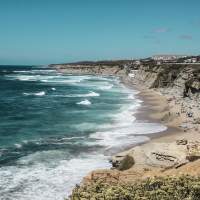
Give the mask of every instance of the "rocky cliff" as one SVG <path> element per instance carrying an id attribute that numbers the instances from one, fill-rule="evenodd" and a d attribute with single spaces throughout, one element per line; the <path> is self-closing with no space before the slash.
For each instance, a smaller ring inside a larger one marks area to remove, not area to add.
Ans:
<path id="1" fill-rule="evenodd" d="M 161 65 L 140 65 L 137 70 L 130 70 L 130 73 L 133 73 L 133 76 L 132 81 L 136 83 L 141 83 L 147 87 L 150 88 L 164 88 L 169 90 L 169 89 L 177 95 L 177 94 L 183 97 L 189 97 L 193 99 L 198 99 L 200 96 L 200 65 L 189 65 L 167 64 L 163 64 Z"/>
<path id="2" fill-rule="evenodd" d="M 59 71 L 64 72 L 62 73 L 77 74 L 90 74 L 109 75 L 116 75 L 120 76 L 125 75 L 126 69 L 125 71 L 126 66 L 126 62 L 127 63 L 131 62 L 127 60 L 119 60 L 117 61 L 103 61 L 93 62 L 87 61 L 74 63 L 54 64 L 50 65 L 50 66 L 55 68 Z"/>

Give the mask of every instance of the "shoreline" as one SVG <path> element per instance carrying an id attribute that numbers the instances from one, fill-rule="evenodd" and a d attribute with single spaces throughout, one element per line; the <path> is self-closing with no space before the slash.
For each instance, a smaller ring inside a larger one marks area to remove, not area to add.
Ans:
<path id="1" fill-rule="evenodd" d="M 180 163 L 170 163 L 166 161 L 160 163 L 156 161 L 152 164 L 146 163 L 146 156 L 143 152 L 145 149 L 145 152 L 150 152 L 153 150 L 158 151 L 162 151 L 164 146 L 166 153 L 172 153 L 170 148 L 175 151 L 174 155 L 184 157 L 186 152 L 182 148 L 176 147 L 176 142 L 180 140 L 195 141 L 199 139 L 199 135 L 198 131 L 192 130 L 186 131 L 182 128 L 180 126 L 184 119 L 180 115 L 180 119 L 166 119 L 166 114 L 174 112 L 177 108 L 170 105 L 173 101 L 169 103 L 166 96 L 157 91 L 153 89 L 143 88 L 137 87 L 137 85 L 130 85 L 130 83 L 123 82 L 124 85 L 140 92 L 136 95 L 139 99 L 143 101 L 141 105 L 135 114 L 136 120 L 139 121 L 146 121 L 150 123 L 159 123 L 165 125 L 167 128 L 167 130 L 156 133 L 149 134 L 148 136 L 151 140 L 144 142 L 132 146 L 114 155 L 111 160 L 112 163 L 121 162 L 127 155 L 134 157 L 134 165 L 128 169 L 122 171 L 116 168 L 107 169 L 103 170 L 95 170 L 90 173 L 82 179 L 81 186 L 94 184 L 98 180 L 102 180 L 108 183 L 131 183 L 139 179 L 144 179 L 148 177 L 156 176 L 177 175 L 187 174 L 190 173 L 195 175 L 200 173 L 194 168 L 189 168 L 189 172 L 185 167 L 191 164 L 180 159 Z M 198 160 L 195 162 L 199 162 Z"/>
<path id="2" fill-rule="evenodd" d="M 124 147 L 124 149 L 117 152 L 110 156 L 114 156 L 128 151 L 137 146 L 140 146 L 150 142 L 155 139 L 164 137 L 165 135 L 174 134 L 175 131 L 177 135 L 178 133 L 182 131 L 180 129 L 176 127 L 168 126 L 168 124 L 164 124 L 160 119 L 153 116 L 151 116 L 151 112 L 157 113 L 159 112 L 160 114 L 160 109 L 159 109 L 155 107 L 159 105 L 158 104 L 153 102 L 155 99 L 159 99 L 160 101 L 159 103 L 161 107 L 166 99 L 162 96 L 162 98 L 157 94 L 147 89 L 136 88 L 128 83 L 123 81 L 123 77 L 121 81 L 121 83 L 127 88 L 138 92 L 138 94 L 135 94 L 136 100 L 141 100 L 140 106 L 139 107 L 133 115 L 136 119 L 135 118 L 135 122 L 144 123 L 154 123 L 161 124 L 165 126 L 166 126 L 166 130 L 158 132 L 147 134 L 140 134 L 137 136 L 146 136 L 150 139 L 147 141 L 145 141 L 137 143 Z M 146 95 L 149 91 L 152 93 L 150 94 L 153 99 L 150 100 Z"/>
<path id="3" fill-rule="evenodd" d="M 140 90 L 140 93 L 138 94 L 139 98 L 143 101 L 141 106 L 135 116 L 137 117 L 135 118 L 139 120 L 144 119 L 148 121 L 148 122 L 155 123 L 159 123 L 167 127 L 167 130 L 156 133 L 153 133 L 148 136 L 153 140 L 159 138 L 161 138 L 167 135 L 181 134 L 182 132 L 182 130 L 177 126 L 179 125 L 172 126 L 162 120 L 163 117 L 165 113 L 170 111 L 169 107 L 165 105 L 167 102 L 166 98 L 163 96 L 161 96 L 154 91 L 152 90 L 146 89 L 143 91 Z"/>
<path id="4" fill-rule="evenodd" d="M 167 127 L 166 131 L 162 131 L 155 133 L 147 134 L 150 139 L 149 141 L 139 144 L 129 148 L 129 150 L 135 147 L 136 146 L 143 145 L 143 144 L 151 142 L 153 140 L 167 136 L 174 135 L 174 134 L 178 135 L 183 133 L 183 132 L 178 125 L 178 124 L 173 125 L 173 126 L 166 122 L 162 121 L 162 119 L 165 113 L 170 111 L 169 106 L 167 103 L 167 98 L 163 95 L 158 94 L 157 92 L 151 89 L 145 88 L 140 87 L 135 85 L 131 85 L 131 82 L 123 81 L 122 79 L 122 84 L 123 84 L 127 87 L 136 91 L 139 93 L 135 95 L 137 99 L 141 100 L 142 101 L 140 106 L 134 114 L 135 118 L 136 116 L 136 121 L 140 122 L 157 123 L 161 124 Z M 120 152 L 123 153 L 123 152 L 124 151 Z"/>
<path id="5" fill-rule="evenodd" d="M 140 87 L 137 83 L 133 83 L 129 80 L 127 81 L 122 81 L 125 86 L 133 89 L 138 91 L 139 93 L 135 95 L 139 98 L 138 99 L 142 100 L 142 104 L 141 105 L 135 114 L 136 120 L 140 121 L 141 120 L 147 120 L 148 122 L 159 123 L 165 125 L 167 128 L 167 130 L 156 133 L 151 134 L 148 136 L 152 139 L 149 141 L 145 143 L 148 143 L 155 140 L 156 141 L 161 141 L 171 137 L 172 140 L 177 138 L 177 139 L 181 137 L 189 137 L 186 135 L 190 134 L 190 136 L 195 135 L 197 134 L 197 138 L 198 136 L 198 130 L 188 131 L 191 133 L 189 133 L 182 128 L 180 127 L 181 123 L 185 121 L 184 120 L 181 115 L 179 121 L 172 119 L 165 119 L 166 114 L 170 113 L 169 112 L 173 113 L 175 109 L 176 111 L 176 105 L 173 109 L 170 104 L 170 103 L 174 103 L 175 99 L 171 102 L 169 103 L 167 98 L 168 97 L 163 94 L 159 92 L 154 89 L 150 89 L 146 87 Z M 125 77 L 126 78 L 129 76 Z"/>

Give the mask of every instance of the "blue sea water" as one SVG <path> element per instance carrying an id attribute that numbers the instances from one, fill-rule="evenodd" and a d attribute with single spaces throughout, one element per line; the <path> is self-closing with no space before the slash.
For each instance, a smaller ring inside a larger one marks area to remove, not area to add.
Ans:
<path id="1" fill-rule="evenodd" d="M 50 68 L 42 66 L 0 66 L 0 200 L 23 200 L 27 199 L 36 200 L 61 200 L 68 195 L 76 183 L 79 183 L 83 176 L 93 169 L 110 167 L 108 160 L 109 156 L 118 151 L 130 145 L 149 140 L 148 134 L 162 131 L 167 128 L 159 124 L 146 122 L 139 122 L 135 119 L 134 114 L 140 106 L 141 101 L 136 97 L 137 91 L 131 90 L 125 87 L 118 78 L 110 76 L 76 75 L 64 75 Z"/>

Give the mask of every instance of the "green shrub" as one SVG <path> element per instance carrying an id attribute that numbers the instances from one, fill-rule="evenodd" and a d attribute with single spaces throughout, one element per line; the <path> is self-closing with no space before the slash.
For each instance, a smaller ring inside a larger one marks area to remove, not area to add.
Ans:
<path id="1" fill-rule="evenodd" d="M 200 177 L 184 176 L 179 177 L 166 177 L 164 178 L 160 177 L 150 178 L 140 181 L 138 181 L 132 184 L 108 184 L 102 181 L 98 181 L 92 184 L 87 186 L 77 187 L 73 190 L 70 200 L 200 200 Z"/>

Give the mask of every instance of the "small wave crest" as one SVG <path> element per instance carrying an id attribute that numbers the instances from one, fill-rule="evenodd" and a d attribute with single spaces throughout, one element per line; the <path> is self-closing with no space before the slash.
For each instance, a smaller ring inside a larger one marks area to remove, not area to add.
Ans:
<path id="1" fill-rule="evenodd" d="M 34 96 L 44 96 L 46 93 L 43 91 L 39 91 L 41 92 L 31 93 L 23 93 L 23 95 L 27 96 L 31 96 L 29 95 Z"/>
<path id="2" fill-rule="evenodd" d="M 91 105 L 91 102 L 88 100 L 86 99 L 82 101 L 75 104 L 82 105 Z"/>
<path id="3" fill-rule="evenodd" d="M 87 94 L 79 94 L 73 95 L 69 95 L 69 97 L 96 97 L 100 96 L 100 94 L 92 91 L 91 91 Z"/>
<path id="4" fill-rule="evenodd" d="M 133 94 L 130 94 L 128 97 L 128 99 L 134 100 L 135 98 Z"/>
<path id="5" fill-rule="evenodd" d="M 83 95 L 86 97 L 94 97 L 97 96 L 95 97 L 100 96 L 100 94 L 92 91 L 90 93 Z"/>
<path id="6" fill-rule="evenodd" d="M 96 97 L 100 96 L 100 94 L 92 91 L 88 92 L 90 93 L 84 94 L 76 94 L 62 95 L 55 95 L 53 96 L 64 97 Z"/>
<path id="7" fill-rule="evenodd" d="M 103 146 L 107 147 L 106 148 L 105 152 L 110 155 L 111 154 L 124 150 L 128 147 L 144 142 L 148 141 L 150 139 L 148 135 L 155 133 L 158 133 L 166 130 L 168 128 L 164 126 L 156 123 L 136 123 L 136 122 L 131 125 L 127 126 L 128 125 L 122 126 L 117 126 L 116 124 L 116 127 L 106 131 L 106 130 L 102 132 L 97 132 L 90 135 L 90 138 L 95 139 L 96 139 L 96 144 Z"/>
<path id="8" fill-rule="evenodd" d="M 113 84 L 109 84 L 111 85 L 100 86 L 99 89 L 102 90 L 109 90 L 113 88 Z"/>
<path id="9" fill-rule="evenodd" d="M 15 145 L 16 148 L 22 148 L 22 145 L 17 143 Z"/>

